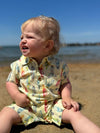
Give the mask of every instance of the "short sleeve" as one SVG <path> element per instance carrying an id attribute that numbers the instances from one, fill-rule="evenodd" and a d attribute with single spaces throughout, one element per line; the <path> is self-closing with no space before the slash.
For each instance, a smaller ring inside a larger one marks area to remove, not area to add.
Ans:
<path id="1" fill-rule="evenodd" d="M 8 82 L 15 82 L 13 83 L 18 84 L 19 80 L 19 68 L 18 61 L 14 62 L 10 65 L 11 69 L 11 71 L 8 76 L 7 81 Z"/>
<path id="2" fill-rule="evenodd" d="M 61 85 L 63 85 L 65 83 L 69 82 L 69 69 L 66 63 L 63 62 L 62 64 L 61 71 Z"/>

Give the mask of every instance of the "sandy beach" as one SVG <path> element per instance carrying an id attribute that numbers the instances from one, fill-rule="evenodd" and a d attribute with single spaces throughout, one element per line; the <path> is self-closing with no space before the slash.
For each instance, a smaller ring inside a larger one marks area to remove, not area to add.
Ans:
<path id="1" fill-rule="evenodd" d="M 73 89 L 72 94 L 73 99 L 80 103 L 81 107 L 81 112 L 96 124 L 100 127 L 100 63 L 96 64 L 90 63 L 92 64 L 84 63 L 77 63 L 75 64 L 68 64 L 70 72 L 69 74 Z M 44 133 L 74 133 L 74 131 L 68 127 L 63 126 L 60 128 L 54 125 L 47 125 L 39 123 L 31 126 L 24 130 L 23 128 L 20 132 L 23 133 Z M 12 102 L 12 101 L 6 90 L 5 84 L 7 76 L 10 71 L 10 69 L 7 65 L 7 67 L 0 67 L 0 110 L 5 106 L 11 104 Z M 19 133 L 19 131 L 17 130 L 12 133 Z M 21 130 L 21 127 L 18 127 L 19 130 Z"/>

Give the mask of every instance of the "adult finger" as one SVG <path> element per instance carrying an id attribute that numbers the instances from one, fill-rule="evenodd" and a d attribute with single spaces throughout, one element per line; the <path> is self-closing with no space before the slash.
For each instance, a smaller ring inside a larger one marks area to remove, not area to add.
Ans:
<path id="1" fill-rule="evenodd" d="M 78 111 L 79 109 L 79 104 L 77 102 L 73 102 L 72 105 L 75 111 Z"/>

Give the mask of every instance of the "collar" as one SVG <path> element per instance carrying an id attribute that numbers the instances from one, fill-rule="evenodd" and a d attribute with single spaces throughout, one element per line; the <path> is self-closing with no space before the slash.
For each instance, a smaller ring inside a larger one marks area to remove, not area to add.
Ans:
<path id="1" fill-rule="evenodd" d="M 26 65 L 30 63 L 31 62 L 33 62 L 37 64 L 36 60 L 34 60 L 34 59 L 30 57 L 25 57 L 23 54 L 20 58 L 20 61 L 22 65 Z M 49 55 L 51 56 L 44 57 L 41 63 L 42 64 L 46 63 L 46 62 L 50 64 L 54 64 L 55 60 L 54 61 L 54 56 L 53 55 Z"/>
<path id="2" fill-rule="evenodd" d="M 30 62 L 30 58 L 26 57 L 23 55 L 21 56 L 19 61 L 20 61 L 22 65 L 26 65 Z"/>

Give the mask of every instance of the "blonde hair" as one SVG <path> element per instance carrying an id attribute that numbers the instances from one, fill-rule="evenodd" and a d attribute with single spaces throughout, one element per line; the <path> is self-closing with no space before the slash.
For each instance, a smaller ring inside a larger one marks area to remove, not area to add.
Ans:
<path id="1" fill-rule="evenodd" d="M 22 32 L 23 32 L 26 26 L 31 23 L 33 27 L 33 30 L 35 30 L 35 33 L 39 35 L 43 38 L 44 41 L 51 40 L 55 41 L 54 42 L 54 46 L 50 53 L 50 54 L 54 54 L 58 52 L 60 47 L 60 41 L 59 37 L 60 38 L 59 36 L 60 28 L 59 24 L 57 20 L 51 17 L 41 16 L 37 16 L 39 17 L 35 17 L 28 20 L 22 24 L 21 28 Z"/>

